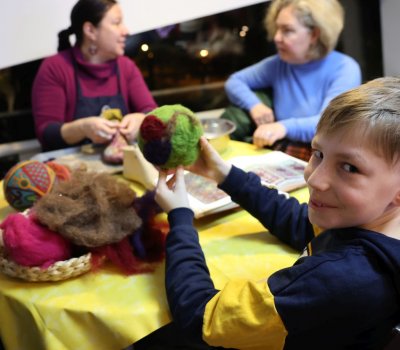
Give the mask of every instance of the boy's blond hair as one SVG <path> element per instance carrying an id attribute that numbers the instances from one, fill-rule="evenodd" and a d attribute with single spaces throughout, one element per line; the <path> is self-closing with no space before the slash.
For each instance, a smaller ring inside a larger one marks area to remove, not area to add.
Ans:
<path id="1" fill-rule="evenodd" d="M 394 77 L 385 77 L 376 79 L 343 93 L 332 100 L 323 113 L 317 127 L 317 133 L 328 135 L 344 129 L 350 134 L 354 133 L 361 136 L 375 149 L 381 152 L 388 162 L 395 162 L 399 159 L 400 151 L 400 78 Z"/>
<path id="2" fill-rule="evenodd" d="M 287 6 L 292 6 L 299 22 L 311 30 L 315 29 L 319 30 L 320 34 L 317 43 L 311 47 L 308 56 L 310 60 L 319 59 L 325 56 L 335 48 L 339 36 L 343 28 L 344 22 L 344 10 L 340 3 L 336 0 L 273 0 L 269 8 L 264 21 L 268 35 L 268 39 L 272 41 L 277 30 L 276 21 L 280 11 Z"/>

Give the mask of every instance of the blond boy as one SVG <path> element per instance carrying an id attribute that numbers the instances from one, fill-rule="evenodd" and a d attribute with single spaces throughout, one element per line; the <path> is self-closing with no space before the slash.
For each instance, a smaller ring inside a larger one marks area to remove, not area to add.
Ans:
<path id="1" fill-rule="evenodd" d="M 300 204 L 293 198 L 287 199 L 276 191 L 262 186 L 258 177 L 252 173 L 246 173 L 223 160 L 203 138 L 201 157 L 190 170 L 215 180 L 233 199 L 254 216 L 273 234 L 289 245 L 304 252 L 293 266 L 276 272 L 263 283 L 249 280 L 229 281 L 222 290 L 214 289 L 193 223 L 193 212 L 189 209 L 182 169 L 178 169 L 173 186 L 166 183 L 166 175 L 161 172 L 156 197 L 158 202 L 168 214 L 171 230 L 167 238 L 166 291 L 173 318 L 182 331 L 195 341 L 203 341 L 210 345 L 241 349 L 380 349 L 389 341 L 391 329 L 400 319 L 400 79 L 387 77 L 374 80 L 340 95 L 331 101 L 322 116 L 312 143 L 313 153 L 305 172 L 310 198 L 308 204 Z"/>

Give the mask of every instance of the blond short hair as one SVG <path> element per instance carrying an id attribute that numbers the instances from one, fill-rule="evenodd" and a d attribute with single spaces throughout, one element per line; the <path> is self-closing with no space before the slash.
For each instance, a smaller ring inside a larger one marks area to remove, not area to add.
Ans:
<path id="1" fill-rule="evenodd" d="M 327 135 L 344 130 L 348 133 L 362 135 L 362 139 L 369 143 L 371 146 L 382 154 L 388 162 L 395 162 L 399 160 L 400 152 L 400 77 L 385 77 L 372 80 L 366 83 L 339 95 L 331 101 L 323 113 L 317 127 L 317 132 L 323 135 Z"/>
<path id="2" fill-rule="evenodd" d="M 317 44 L 310 48 L 309 55 L 309 59 L 319 59 L 325 56 L 335 48 L 339 36 L 343 28 L 344 22 L 344 10 L 340 3 L 336 0 L 273 0 L 268 10 L 264 21 L 268 35 L 268 39 L 272 41 L 277 30 L 276 21 L 280 11 L 287 6 L 292 6 L 295 14 L 301 24 L 311 29 L 318 29 L 320 33 Z"/>

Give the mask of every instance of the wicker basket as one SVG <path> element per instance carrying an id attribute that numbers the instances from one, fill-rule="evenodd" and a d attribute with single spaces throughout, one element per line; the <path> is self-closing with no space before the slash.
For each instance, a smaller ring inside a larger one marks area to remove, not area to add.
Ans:
<path id="1" fill-rule="evenodd" d="M 88 253 L 79 257 L 75 257 L 64 261 L 59 261 L 46 268 L 22 266 L 5 258 L 4 253 L 2 238 L 4 230 L 0 229 L 0 272 L 1 272 L 9 276 L 18 278 L 33 282 L 57 281 L 64 280 L 81 275 L 89 271 L 92 267 L 91 260 L 91 253 Z M 29 210 L 27 210 L 22 213 L 28 215 Z"/>
<path id="2" fill-rule="evenodd" d="M 59 261 L 44 269 L 39 267 L 33 267 L 21 266 L 3 257 L 3 249 L 0 252 L 0 271 L 8 276 L 15 277 L 29 281 L 34 282 L 57 281 L 64 280 L 81 275 L 87 272 L 91 269 L 91 252 L 76 258 L 72 258 L 64 261 Z"/>
<path id="3" fill-rule="evenodd" d="M 21 266 L 12 261 L 6 259 L 3 254 L 5 252 L 1 249 L 0 254 L 0 271 L 9 276 L 23 279 L 32 282 L 62 281 L 63 280 L 81 275 L 90 270 L 92 266 L 91 261 L 91 253 L 88 253 L 79 257 L 57 262 L 44 269 L 39 267 Z"/>

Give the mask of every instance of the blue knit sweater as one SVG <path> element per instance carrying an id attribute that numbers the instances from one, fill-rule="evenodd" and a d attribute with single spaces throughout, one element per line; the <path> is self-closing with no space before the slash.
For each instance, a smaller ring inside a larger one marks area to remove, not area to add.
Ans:
<path id="1" fill-rule="evenodd" d="M 254 106 L 261 102 L 253 92 L 253 90 L 272 88 L 273 92 L 273 107 L 276 120 L 282 123 L 287 128 L 287 137 L 294 141 L 310 142 L 315 133 L 316 126 L 321 114 L 330 101 L 336 96 L 347 90 L 360 85 L 361 81 L 360 67 L 356 61 L 347 55 L 334 51 L 322 59 L 299 65 L 289 64 L 281 60 L 278 55 L 274 55 L 231 75 L 225 85 L 226 93 L 232 103 L 246 110 L 250 110 Z"/>

